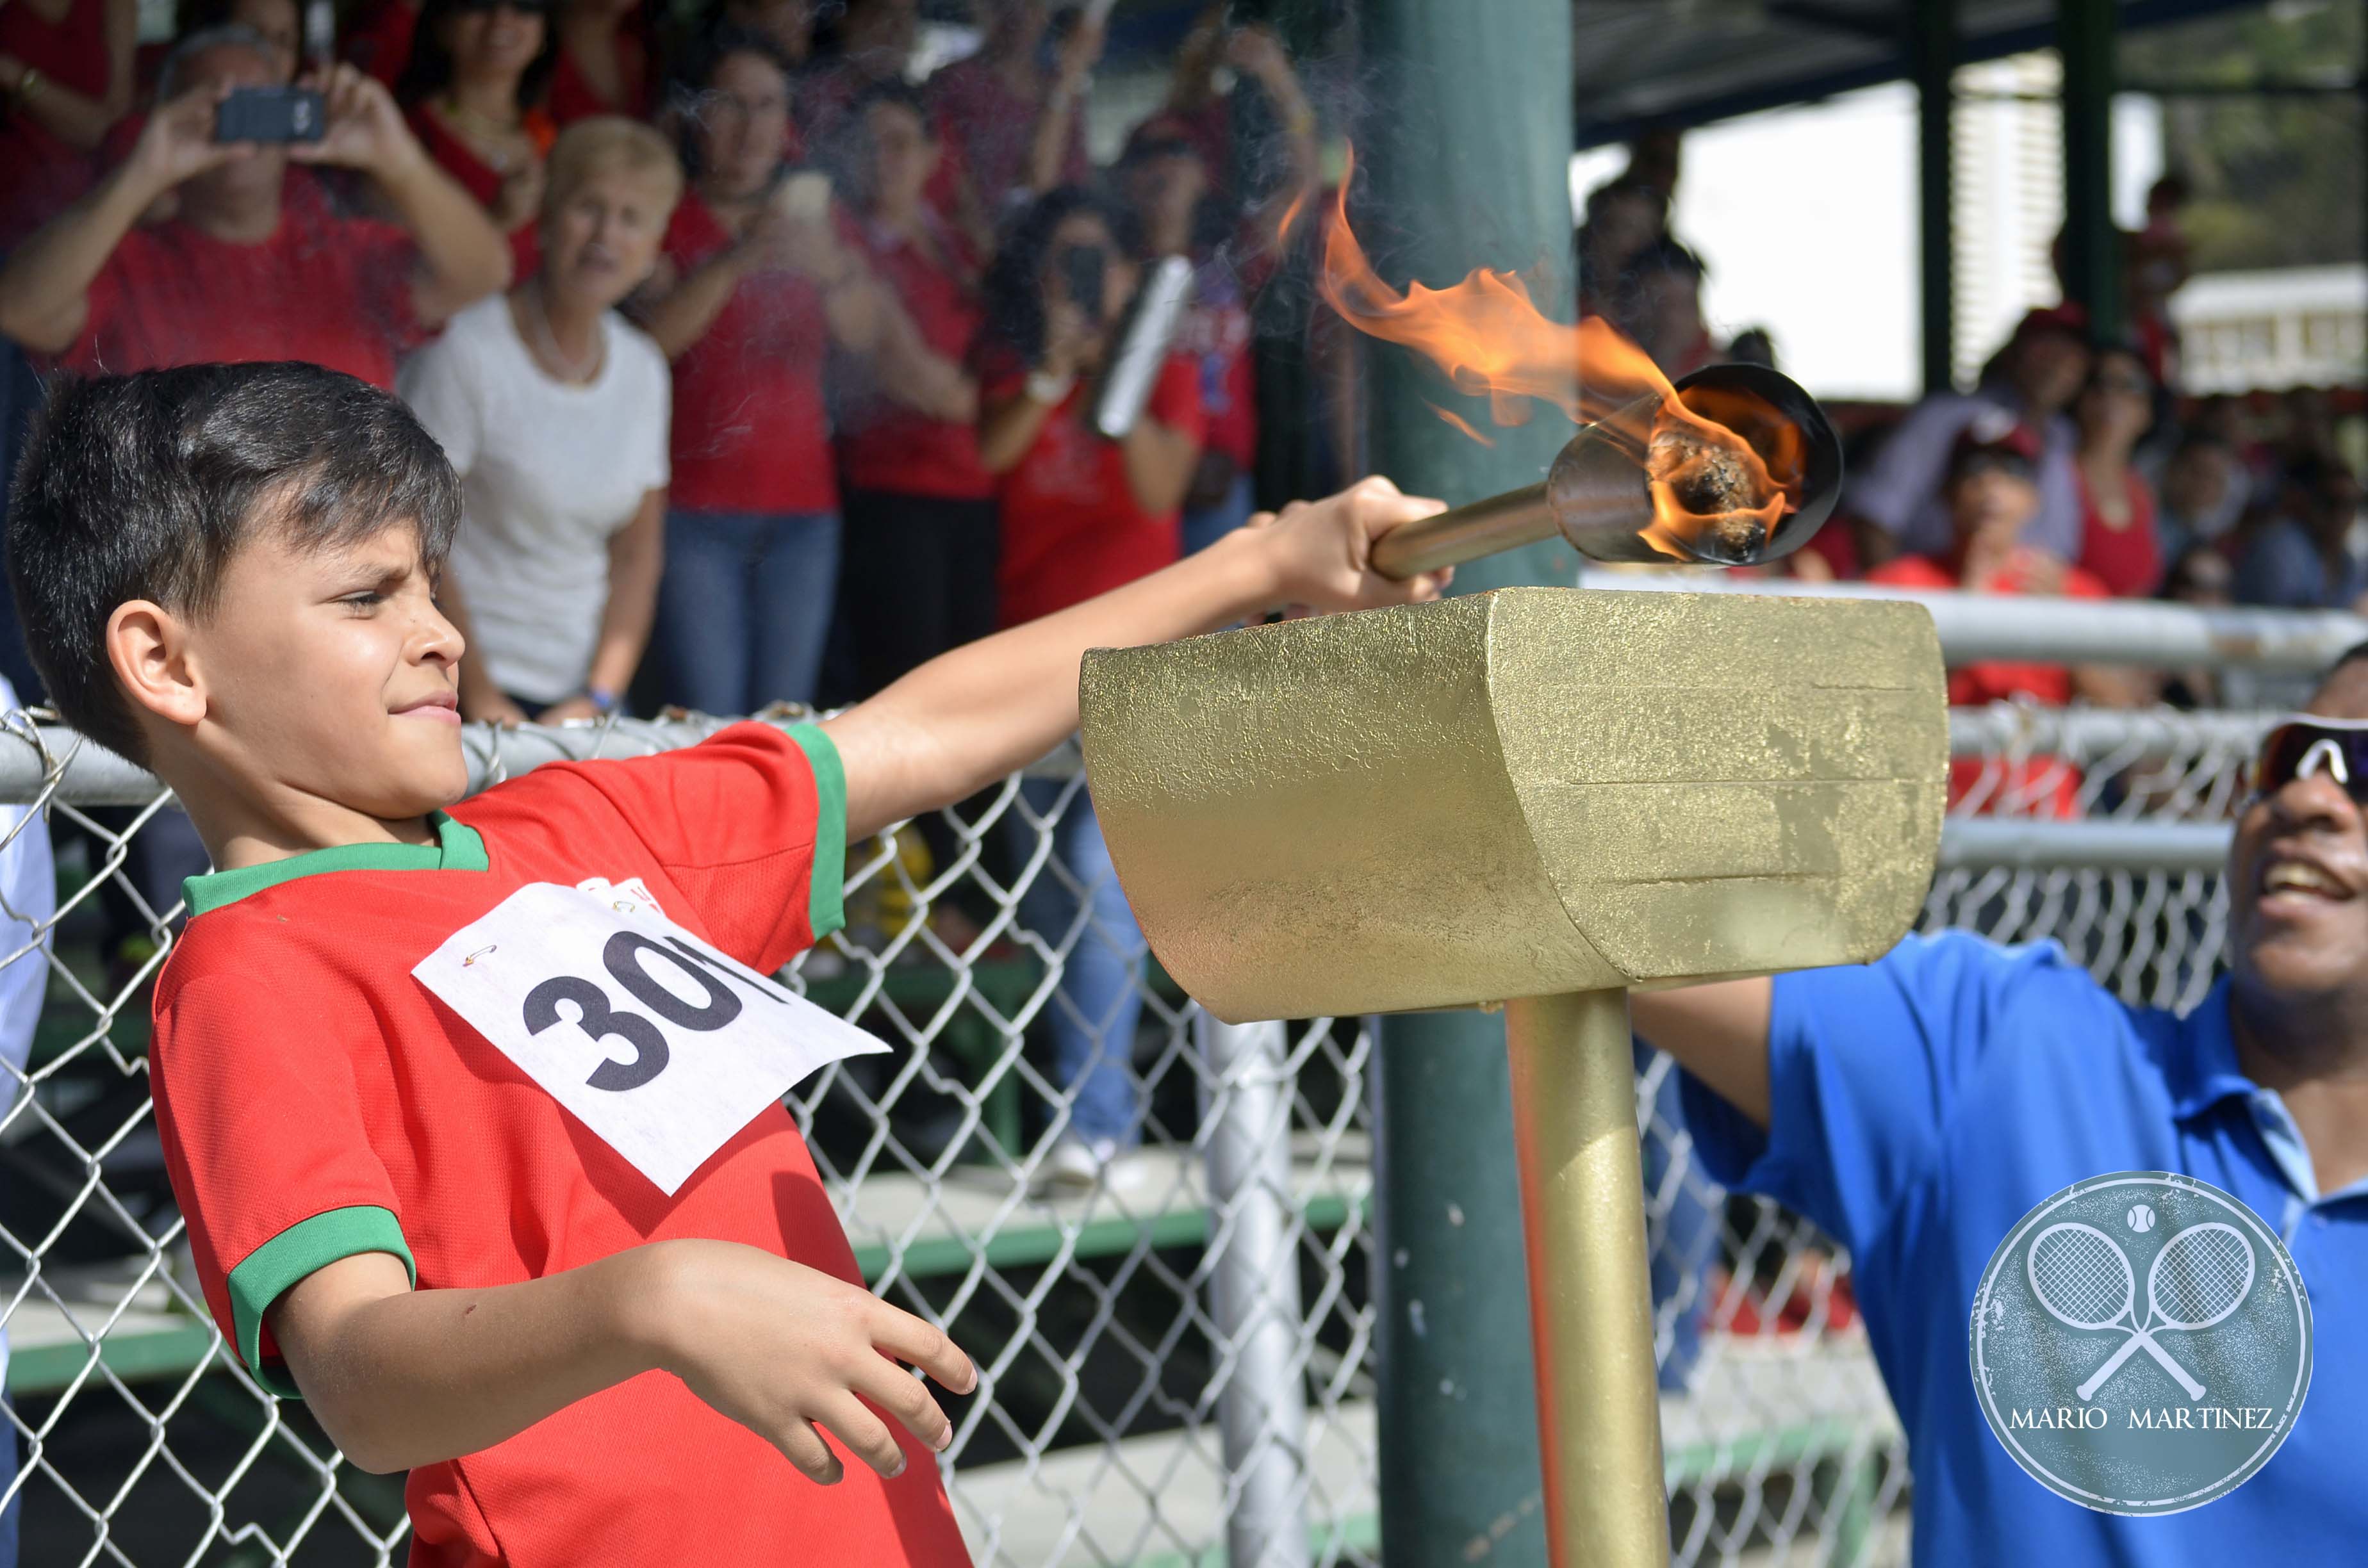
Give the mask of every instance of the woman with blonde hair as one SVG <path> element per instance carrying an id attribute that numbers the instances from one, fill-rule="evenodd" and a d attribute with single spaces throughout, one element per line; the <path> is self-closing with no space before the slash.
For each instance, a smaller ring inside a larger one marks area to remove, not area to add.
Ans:
<path id="1" fill-rule="evenodd" d="M 405 365 L 398 387 L 462 475 L 467 517 L 451 551 L 445 605 L 469 642 L 459 677 L 464 716 L 517 722 L 531 715 L 545 722 L 615 712 L 648 640 L 662 563 L 665 498 L 669 478 L 670 381 L 665 355 L 614 309 L 652 274 L 683 179 L 672 143 L 647 126 L 616 117 L 594 117 L 567 127 L 552 149 L 541 208 L 540 268 L 515 287 L 455 315 L 443 336 Z"/>

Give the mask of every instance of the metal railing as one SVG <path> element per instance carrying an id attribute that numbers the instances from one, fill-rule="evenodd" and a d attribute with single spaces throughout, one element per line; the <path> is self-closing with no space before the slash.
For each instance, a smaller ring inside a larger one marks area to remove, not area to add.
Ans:
<path id="1" fill-rule="evenodd" d="M 1147 962 L 1130 971 L 1139 1021 L 1104 1044 L 1142 1111 L 1144 1147 L 1117 1180 L 1078 1190 L 1048 1185 L 1049 1155 L 1077 1099 L 1045 1042 L 1101 929 L 1057 835 L 1084 801 L 1072 752 L 954 812 L 850 848 L 848 927 L 791 969 L 794 983 L 894 1047 L 831 1067 L 791 1096 L 866 1276 L 881 1292 L 948 1325 L 983 1363 L 945 1466 L 956 1511 L 982 1564 L 1370 1562 L 1376 1553 L 1368 1085 L 1374 1031 L 1355 1018 L 1228 1028 L 1204 1017 Z M 0 799 L 38 805 L 0 846 L 46 830 L 59 854 L 56 914 L 0 907 L 37 933 L 0 941 L 0 963 L 46 963 L 49 993 L 20 1093 L 0 1121 L 0 1312 L 15 1345 L 7 1378 L 26 1452 L 27 1562 L 391 1562 L 404 1550 L 399 1490 L 341 1463 L 305 1415 L 254 1385 L 203 1315 L 155 1144 L 144 1081 L 145 989 L 169 945 L 186 828 L 145 774 L 20 712 L 0 718 Z M 1907 1455 L 1856 1320 L 1846 1258 L 1794 1215 L 1720 1191 L 1692 1163 L 1668 1059 L 1645 1055 L 1638 1071 L 1673 1520 L 1681 1563 L 1900 1561 Z M 1923 924 L 1970 926 L 2012 940 L 2054 935 L 2126 997 L 2176 1004 L 2199 995 L 2219 954 L 2224 911 L 2201 845 L 2224 828 L 2260 716 L 2000 711 L 1960 712 L 1952 734 L 1960 763 L 2014 784 L 2042 757 L 2078 770 L 2073 821 L 2031 815 L 2039 793 L 2000 784 L 1953 822 Z M 639 754 L 692 743 L 714 720 L 465 732 L 475 782 L 484 785 L 555 757 Z M 1031 896 L 1057 886 L 1063 915 Z"/>

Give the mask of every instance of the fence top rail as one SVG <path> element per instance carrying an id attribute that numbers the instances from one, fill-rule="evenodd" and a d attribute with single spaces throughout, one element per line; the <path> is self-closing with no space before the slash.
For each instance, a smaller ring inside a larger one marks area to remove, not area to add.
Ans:
<path id="1" fill-rule="evenodd" d="M 1590 568 L 1579 578 L 1583 586 L 1633 591 L 1746 592 L 1783 597 L 1906 598 L 1924 604 L 1932 613 L 1944 655 L 1953 665 L 1997 659 L 2047 663 L 2112 665 L 2160 668 L 2247 669 L 2268 674 L 2316 674 L 2352 646 L 2368 641 L 2368 619 L 2342 611 L 2305 611 L 2245 608 L 2216 608 L 2141 600 L 2069 600 L 2055 597 L 1899 589 L 1861 583 L 1812 584 L 1791 579 L 1740 578 L 1714 570 L 1623 571 Z"/>
<path id="2" fill-rule="evenodd" d="M 1951 750 L 1958 757 L 2050 756 L 2084 767 L 2103 763 L 2121 765 L 2219 754 L 2234 760 L 2249 755 L 2268 728 L 2284 715 L 2275 710 L 2218 710 L 2054 709 L 2017 703 L 1951 710 Z M 136 806 L 153 801 L 164 787 L 149 771 L 56 722 L 43 710 L 0 711 L 0 805 L 57 801 L 80 806 Z M 649 755 L 698 743 L 731 721 L 691 714 L 655 720 L 620 718 L 556 726 L 524 725 L 505 729 L 472 723 L 462 730 L 472 793 L 550 761 Z M 1081 770 L 1081 758 L 1072 740 L 1025 769 L 1030 777 L 1070 778 Z M 762 721 L 786 726 L 810 717 L 800 710 L 762 715 Z"/>
<path id="3" fill-rule="evenodd" d="M 0 710 L 0 804 L 43 804 L 52 800 L 77 806 L 139 806 L 154 800 L 165 788 L 152 772 L 58 722 L 46 710 Z M 651 755 L 691 745 L 738 720 L 677 711 L 660 719 L 611 718 L 552 726 L 529 724 L 506 728 L 473 722 L 461 729 L 471 794 L 549 762 Z M 1079 752 L 1070 741 L 1023 770 L 1030 777 L 1072 778 L 1082 768 Z M 781 728 L 812 720 L 811 711 L 780 704 L 756 718 Z"/>

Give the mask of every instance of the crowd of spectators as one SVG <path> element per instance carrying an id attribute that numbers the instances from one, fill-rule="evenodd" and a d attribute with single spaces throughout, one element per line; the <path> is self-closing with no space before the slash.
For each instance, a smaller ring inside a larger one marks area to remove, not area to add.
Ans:
<path id="1" fill-rule="evenodd" d="M 124 370 L 209 359 L 309 358 L 401 390 L 461 467 L 472 504 L 450 594 L 472 639 L 463 700 L 471 716 L 504 720 L 609 712 L 632 697 L 721 712 L 860 698 L 941 650 L 1157 566 L 1247 518 L 1256 426 L 1247 305 L 1283 211 L 1315 179 L 1314 117 L 1279 40 L 1213 8 L 1180 51 L 1173 89 L 1108 171 L 1087 159 L 1083 103 L 1104 40 L 1099 14 L 1042 0 L 978 0 L 977 51 L 915 84 L 916 0 L 723 0 L 688 19 L 627 0 L 365 0 L 326 39 L 327 0 L 183 0 L 170 46 L 138 50 L 131 0 L 0 0 L 0 332 L 11 342 L 12 436 L 39 395 L 26 369 Z M 1146 415 L 1118 442 L 1092 433 L 1082 403 L 1146 263 L 1173 254 L 1193 262 L 1196 290 Z M 328 127 L 317 142 L 218 142 L 216 108 L 234 90 L 290 84 L 325 91 Z M 1238 160 L 1226 74 L 1262 103 L 1267 147 Z M 1241 189 L 1241 164 L 1271 171 Z"/>
<path id="2" fill-rule="evenodd" d="M 6 342 L 0 430 L 19 440 L 46 374 L 116 372 L 210 360 L 312 359 L 399 392 L 461 472 L 468 507 L 441 595 L 468 642 L 459 690 L 468 718 L 554 722 L 672 703 L 720 715 L 860 699 L 942 651 L 1144 575 L 1248 520 L 1258 436 L 1248 302 L 1317 172 L 1314 114 L 1277 36 L 1211 8 L 1180 50 L 1172 86 L 1106 169 L 1088 159 L 1084 107 L 1104 41 L 1100 10 L 1037 0 L 976 0 L 976 51 L 921 79 L 916 0 L 721 0 L 694 14 L 615 0 L 182 0 L 169 44 L 140 49 L 132 0 L 0 0 L 0 333 Z M 1068 949 L 1051 1022 L 1061 1081 L 1077 1090 L 1054 1173 L 1091 1180 L 1140 1134 L 1139 1092 L 1112 1040 L 1131 1040 L 1144 946 L 1112 878 L 1089 807 L 1012 812 L 1012 856 L 1058 863 L 1036 881 L 1031 926 Z M 1186 258 L 1194 289 L 1140 416 L 1115 437 L 1097 426 L 1095 392 L 1131 301 L 1154 262 Z M 234 92 L 295 85 L 322 93 L 326 122 L 313 141 L 221 142 L 216 115 Z M 203 852 L 163 818 L 137 839 L 130 880 L 160 910 Z"/>

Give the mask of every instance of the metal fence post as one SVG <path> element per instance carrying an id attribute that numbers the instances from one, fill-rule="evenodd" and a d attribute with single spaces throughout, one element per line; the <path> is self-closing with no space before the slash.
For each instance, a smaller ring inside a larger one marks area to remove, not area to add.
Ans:
<path id="1" fill-rule="evenodd" d="M 1310 1560 L 1306 1517 L 1306 1455 L 1302 1309 L 1291 1146 L 1292 1093 L 1284 1026 L 1277 1022 L 1228 1026 L 1202 1012 L 1195 1019 L 1196 1043 L 1208 1071 L 1215 1110 L 1205 1144 L 1213 1253 L 1209 1264 L 1212 1316 L 1219 1336 L 1215 1380 L 1225 1475 L 1226 1539 L 1230 1568 L 1304 1568 Z"/>

